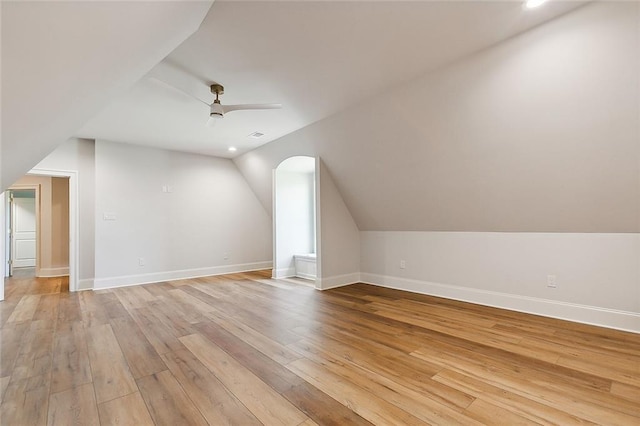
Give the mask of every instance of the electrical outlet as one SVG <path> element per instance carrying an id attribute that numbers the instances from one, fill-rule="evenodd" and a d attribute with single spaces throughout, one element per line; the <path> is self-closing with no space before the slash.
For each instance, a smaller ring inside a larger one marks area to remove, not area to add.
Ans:
<path id="1" fill-rule="evenodd" d="M 405 269 L 406 267 L 406 261 L 404 260 L 400 260 L 400 269 Z"/>
<path id="2" fill-rule="evenodd" d="M 144 265 L 145 267 L 145 259 L 141 257 L 139 259 L 138 257 L 138 262 L 139 266 L 143 267 Z"/>
<path id="3" fill-rule="evenodd" d="M 230 255 L 229 254 L 228 252 L 225 252 L 223 258 L 224 260 L 228 260 Z"/>
<path id="4" fill-rule="evenodd" d="M 556 275 L 548 275 L 547 278 L 547 287 L 552 288 L 557 288 L 557 279 Z"/>

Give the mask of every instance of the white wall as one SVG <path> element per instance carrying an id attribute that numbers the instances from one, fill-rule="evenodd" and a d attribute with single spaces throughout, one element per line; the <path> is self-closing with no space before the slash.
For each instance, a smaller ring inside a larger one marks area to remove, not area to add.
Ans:
<path id="1" fill-rule="evenodd" d="M 300 172 L 284 170 L 279 167 L 276 171 L 275 234 L 276 265 L 274 265 L 273 277 L 278 278 L 294 276 L 295 272 L 294 255 L 315 253 L 315 216 L 314 212 L 315 206 L 315 174 L 311 172 Z M 315 159 L 308 158 L 312 162 L 315 166 Z"/>
<path id="2" fill-rule="evenodd" d="M 320 289 L 326 289 L 358 282 L 360 267 L 360 233 L 334 182 L 330 172 L 322 160 L 318 159 L 317 171 L 319 175 L 318 195 L 319 211 L 319 221 L 320 225 L 318 230 L 320 241 L 319 247 L 320 259 L 318 279 L 315 286 Z"/>
<path id="3" fill-rule="evenodd" d="M 95 196 L 96 200 L 95 243 L 96 274 L 95 288 L 118 286 L 271 267 L 271 218 L 259 202 L 231 160 L 135 146 L 96 140 Z M 143 267 L 138 261 L 143 258 Z M 116 220 L 104 220 L 110 217 Z"/>
<path id="4" fill-rule="evenodd" d="M 93 280 L 95 276 L 95 224 L 95 146 L 93 141 L 81 139 L 71 139 L 60 146 L 37 165 L 37 169 L 68 171 L 77 172 L 78 186 L 78 239 L 77 243 L 78 253 L 78 289 L 89 289 L 93 287 Z"/>
<path id="5" fill-rule="evenodd" d="M 640 232 L 640 71 L 639 2 L 594 2 L 520 35 L 399 86 L 390 88 L 378 96 L 248 153 L 234 160 L 265 205 L 269 207 L 271 194 L 269 174 L 275 164 L 290 155 L 320 156 L 328 165 L 347 206 L 361 230 L 383 230 L 541 232 Z"/>

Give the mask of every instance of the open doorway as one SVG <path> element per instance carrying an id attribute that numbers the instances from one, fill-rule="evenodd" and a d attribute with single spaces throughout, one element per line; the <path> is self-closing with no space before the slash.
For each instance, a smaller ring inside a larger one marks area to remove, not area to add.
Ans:
<path id="1" fill-rule="evenodd" d="M 37 202 L 38 187 L 30 185 L 17 185 L 7 191 L 6 204 L 6 224 L 8 231 L 6 235 L 5 248 L 8 276 L 10 277 L 16 274 L 23 276 L 35 276 L 37 252 L 37 230 L 39 206 Z"/>
<path id="2" fill-rule="evenodd" d="M 69 287 L 71 287 L 72 261 L 71 251 L 72 195 L 71 176 L 60 173 L 56 176 L 33 171 L 13 184 L 4 194 L 4 219 L 1 223 L 6 230 L 4 245 L 5 277 L 18 275 L 22 278 L 36 277 L 40 278 L 69 277 Z"/>
<path id="3" fill-rule="evenodd" d="M 273 278 L 297 277 L 305 279 L 315 283 L 317 275 L 316 200 L 315 169 L 316 163 L 315 158 L 303 156 L 295 156 L 287 159 L 280 163 L 274 173 L 274 245 Z"/>

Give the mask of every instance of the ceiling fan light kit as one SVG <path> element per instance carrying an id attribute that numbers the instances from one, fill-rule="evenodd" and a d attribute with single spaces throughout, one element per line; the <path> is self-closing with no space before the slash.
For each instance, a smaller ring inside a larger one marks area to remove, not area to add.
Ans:
<path id="1" fill-rule="evenodd" d="M 222 119 L 224 116 L 224 110 L 219 100 L 219 95 L 224 94 L 224 86 L 217 84 L 212 84 L 210 87 L 211 93 L 215 95 L 216 97 L 214 101 L 210 107 L 210 118 L 217 119 Z"/>

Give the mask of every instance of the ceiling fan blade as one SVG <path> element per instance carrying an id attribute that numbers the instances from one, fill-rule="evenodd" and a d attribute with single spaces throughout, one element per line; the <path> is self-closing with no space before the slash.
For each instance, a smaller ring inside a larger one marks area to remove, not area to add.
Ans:
<path id="1" fill-rule="evenodd" d="M 146 75 L 151 80 L 162 82 L 163 84 L 190 96 L 209 106 L 214 101 L 214 96 L 210 90 L 209 85 L 189 73 L 178 66 L 166 61 L 163 61 L 158 64 Z"/>
<path id="2" fill-rule="evenodd" d="M 233 111 L 244 110 L 258 110 L 277 109 L 281 109 L 283 104 L 275 103 L 273 104 L 253 104 L 231 105 L 223 105 L 224 111 L 226 114 Z"/>
<path id="3" fill-rule="evenodd" d="M 201 102 L 206 105 L 209 106 L 206 102 L 200 99 L 196 98 L 189 93 L 186 92 L 181 89 L 155 77 L 147 77 L 147 80 L 171 91 L 195 100 Z"/>

